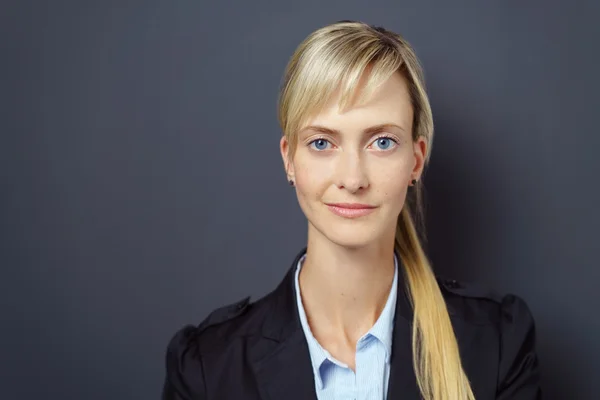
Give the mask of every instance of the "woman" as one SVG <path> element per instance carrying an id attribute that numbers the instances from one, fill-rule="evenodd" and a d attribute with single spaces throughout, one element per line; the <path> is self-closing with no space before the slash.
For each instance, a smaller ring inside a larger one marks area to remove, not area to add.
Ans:
<path id="1" fill-rule="evenodd" d="M 198 326 L 186 326 L 176 333 L 168 345 L 163 399 L 366 399 L 540 399 L 539 372 L 535 348 L 534 322 L 526 304 L 515 295 L 497 296 L 486 290 L 435 276 L 421 245 L 413 221 L 420 217 L 421 178 L 431 151 L 433 124 L 421 67 L 411 46 L 398 34 L 359 22 L 343 21 L 315 31 L 297 49 L 287 67 L 280 96 L 279 115 L 283 136 L 279 145 L 289 183 L 294 187 L 309 226 L 307 246 L 297 255 L 281 284 L 272 293 L 253 303 L 245 300 L 214 311 Z"/>

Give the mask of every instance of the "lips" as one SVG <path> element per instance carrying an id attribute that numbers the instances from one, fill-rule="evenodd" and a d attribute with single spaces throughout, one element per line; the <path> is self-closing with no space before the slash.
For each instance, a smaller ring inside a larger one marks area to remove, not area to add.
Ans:
<path id="1" fill-rule="evenodd" d="M 342 217 L 347 218 L 356 218 L 368 215 L 374 211 L 376 207 L 371 205 L 358 203 L 328 203 L 327 206 L 330 211 L 335 214 Z"/>

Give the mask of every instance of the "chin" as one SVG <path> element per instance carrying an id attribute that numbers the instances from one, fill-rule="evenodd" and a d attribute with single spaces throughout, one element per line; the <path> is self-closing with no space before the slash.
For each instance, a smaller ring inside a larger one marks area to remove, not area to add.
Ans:
<path id="1" fill-rule="evenodd" d="M 330 225 L 326 227 L 321 227 L 317 228 L 325 238 L 339 246 L 349 248 L 361 248 L 380 241 L 382 238 L 375 229 L 365 226 L 358 225 L 356 226 L 345 226 L 341 224 L 337 226 Z"/>

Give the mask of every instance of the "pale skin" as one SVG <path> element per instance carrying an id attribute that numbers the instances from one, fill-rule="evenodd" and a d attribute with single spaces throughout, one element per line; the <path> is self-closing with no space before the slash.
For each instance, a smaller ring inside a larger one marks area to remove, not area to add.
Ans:
<path id="1" fill-rule="evenodd" d="M 334 357 L 355 370 L 356 343 L 376 322 L 387 300 L 394 276 L 393 246 L 397 219 L 403 207 L 408 189 L 413 179 L 418 180 L 422 173 L 428 143 L 422 138 L 413 141 L 411 132 L 413 113 L 406 79 L 396 72 L 360 107 L 354 105 L 346 110 L 339 110 L 337 95 L 316 115 L 308 120 L 299 133 L 295 154 L 289 154 L 289 143 L 284 136 L 280 142 L 280 149 L 288 179 L 293 180 L 299 203 L 308 221 L 308 251 L 299 278 L 301 296 L 312 333 L 319 343 Z M 325 203 L 360 203 L 375 206 L 375 210 L 368 215 L 350 219 L 334 214 Z"/>

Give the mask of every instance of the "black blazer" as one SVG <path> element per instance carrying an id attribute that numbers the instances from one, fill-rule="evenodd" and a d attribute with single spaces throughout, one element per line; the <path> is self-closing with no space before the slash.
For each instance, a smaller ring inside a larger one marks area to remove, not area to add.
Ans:
<path id="1" fill-rule="evenodd" d="M 296 258 L 284 279 L 274 291 L 251 304 L 248 297 L 234 304 L 215 310 L 198 326 L 185 326 L 175 334 L 168 345 L 166 359 L 166 375 L 162 396 L 162 400 L 297 400 L 316 399 L 313 372 L 307 343 L 300 323 L 295 296 L 294 274 L 297 263 L 306 250 L 305 248 Z M 528 400 L 541 398 L 539 383 L 540 374 L 535 349 L 535 331 L 533 318 L 525 302 L 515 295 L 497 296 L 492 292 L 471 284 L 438 278 L 438 282 L 446 301 L 459 346 L 462 362 L 477 400 L 498 399 Z M 388 399 L 416 400 L 421 399 L 412 365 L 411 332 L 412 314 L 401 272 L 398 276 L 398 293 L 394 324 Z"/>

